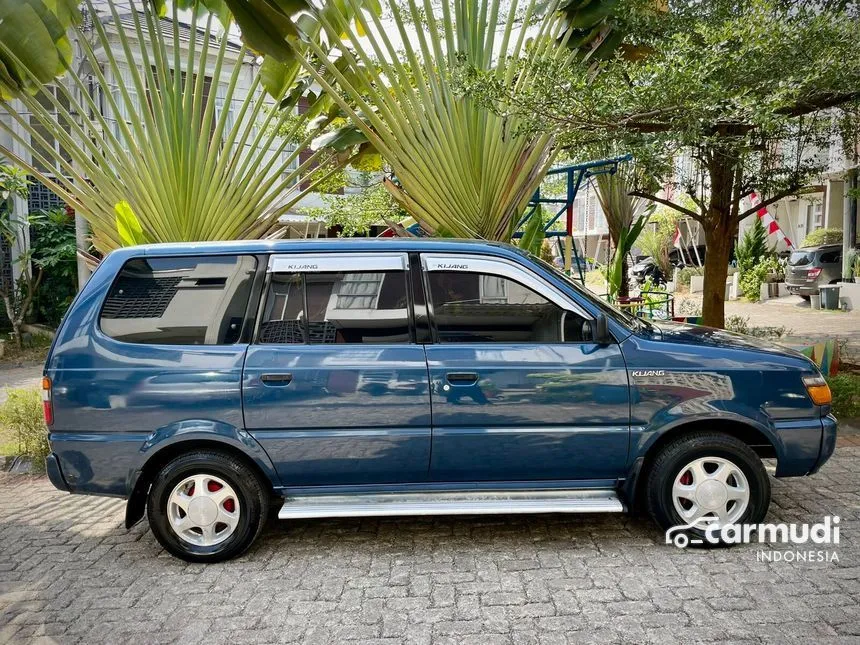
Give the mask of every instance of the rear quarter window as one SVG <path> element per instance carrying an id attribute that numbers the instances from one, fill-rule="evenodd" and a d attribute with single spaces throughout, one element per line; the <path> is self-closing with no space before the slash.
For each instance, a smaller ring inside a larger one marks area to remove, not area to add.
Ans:
<path id="1" fill-rule="evenodd" d="M 117 340 L 130 343 L 185 345 L 229 345 L 239 341 L 245 318 L 257 261 L 254 256 L 228 256 L 143 258 L 129 260 L 118 274 L 102 306 L 99 324 L 103 333 Z"/>
<path id="2" fill-rule="evenodd" d="M 828 264 L 841 263 L 841 250 L 833 250 L 831 251 L 826 251 L 821 253 L 820 258 L 820 263 L 824 264 Z"/>

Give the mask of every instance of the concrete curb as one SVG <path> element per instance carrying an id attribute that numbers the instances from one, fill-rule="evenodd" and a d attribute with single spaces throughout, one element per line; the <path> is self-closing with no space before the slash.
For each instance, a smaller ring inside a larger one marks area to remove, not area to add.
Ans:
<path id="1" fill-rule="evenodd" d="M 15 456 L 0 456 L 0 472 L 6 472 L 10 474 L 32 475 L 33 474 L 44 474 L 44 469 L 37 468 L 37 462 L 29 457 Z"/>

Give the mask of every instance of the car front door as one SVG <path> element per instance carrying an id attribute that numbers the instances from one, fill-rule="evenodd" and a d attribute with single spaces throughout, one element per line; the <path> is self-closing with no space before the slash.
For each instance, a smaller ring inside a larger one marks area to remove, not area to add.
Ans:
<path id="1" fill-rule="evenodd" d="M 434 332 L 434 343 L 426 347 L 430 375 L 433 431 L 431 478 L 436 481 L 613 480 L 623 473 L 628 453 L 629 427 L 629 390 L 624 360 L 618 345 L 593 342 L 593 318 L 564 294 L 522 265 L 499 258 L 423 253 L 424 281 Z"/>
<path id="2" fill-rule="evenodd" d="M 357 253 L 272 256 L 259 317 L 260 321 L 254 344 L 248 349 L 243 378 L 243 401 L 246 428 L 269 453 L 284 486 L 351 485 L 426 481 L 430 454 L 430 403 L 427 365 L 423 346 L 414 342 L 407 254 L 390 253 L 358 254 Z"/>

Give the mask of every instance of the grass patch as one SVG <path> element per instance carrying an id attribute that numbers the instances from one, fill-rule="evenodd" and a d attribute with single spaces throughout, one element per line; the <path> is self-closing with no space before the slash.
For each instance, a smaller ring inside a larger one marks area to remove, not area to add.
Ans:
<path id="1" fill-rule="evenodd" d="M 39 363 L 44 363 L 46 359 L 52 340 L 49 336 L 42 334 L 32 334 L 26 338 L 21 349 L 16 348 L 14 341 L 9 339 L 7 335 L 4 339 L 4 350 L 3 355 L 0 359 L 0 366 L 21 366 L 26 364 Z"/>
<path id="2" fill-rule="evenodd" d="M 49 451 L 48 433 L 45 425 L 40 391 L 31 388 L 7 389 L 8 398 L 0 407 L 0 443 L 2 443 L 0 453 L 28 457 L 34 460 L 34 464 L 42 464 Z"/>
<path id="3" fill-rule="evenodd" d="M 17 446 L 15 442 L 6 438 L 5 433 L 0 435 L 0 456 L 11 456 L 17 454 Z"/>
<path id="4" fill-rule="evenodd" d="M 832 408 L 833 414 L 838 418 L 855 418 L 860 417 L 860 373 L 856 372 L 843 372 L 836 376 L 827 378 L 833 397 Z"/>

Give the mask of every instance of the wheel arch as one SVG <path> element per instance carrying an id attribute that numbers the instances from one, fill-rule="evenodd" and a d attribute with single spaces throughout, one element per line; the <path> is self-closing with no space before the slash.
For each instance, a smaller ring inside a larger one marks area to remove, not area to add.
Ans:
<path id="1" fill-rule="evenodd" d="M 628 507 L 632 510 L 643 507 L 642 501 L 646 482 L 653 462 L 664 447 L 679 437 L 692 432 L 699 431 L 721 432 L 742 441 L 755 451 L 760 458 L 778 458 L 777 446 L 771 437 L 753 423 L 734 419 L 716 418 L 718 419 L 699 419 L 681 423 L 672 427 L 661 433 L 647 446 L 643 454 L 637 457 L 630 469 L 624 483 L 622 493 Z"/>
<path id="2" fill-rule="evenodd" d="M 173 433 L 163 436 L 162 441 L 149 441 L 144 448 L 144 459 L 140 467 L 130 474 L 128 489 L 130 491 L 126 506 L 125 525 L 128 529 L 142 519 L 145 511 L 147 496 L 154 477 L 169 462 L 179 456 L 197 450 L 207 450 L 219 452 L 240 460 L 254 472 L 265 487 L 272 490 L 278 485 L 277 475 L 268 456 L 254 439 L 244 432 L 235 431 L 229 434 L 208 432 L 189 432 Z"/>

